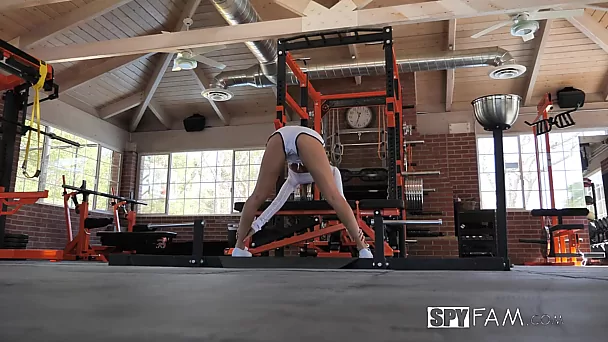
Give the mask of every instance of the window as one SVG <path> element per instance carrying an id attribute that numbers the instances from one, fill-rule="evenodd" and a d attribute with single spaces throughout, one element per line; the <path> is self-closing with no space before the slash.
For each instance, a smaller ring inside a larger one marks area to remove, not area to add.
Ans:
<path id="1" fill-rule="evenodd" d="M 101 146 L 96 143 L 83 138 L 49 126 L 44 126 L 40 128 L 48 133 L 53 133 L 58 136 L 77 142 L 82 145 L 78 148 L 60 141 L 41 136 L 40 148 L 37 142 L 37 134 L 32 130 L 32 140 L 30 144 L 30 154 L 27 168 L 29 176 L 34 174 L 39 150 L 42 156 L 41 173 L 38 178 L 29 179 L 22 173 L 21 166 L 24 159 L 27 140 L 27 135 L 23 136 L 21 140 L 18 170 L 16 180 L 15 191 L 36 191 L 49 190 L 49 196 L 45 199 L 41 199 L 41 203 L 63 205 L 63 176 L 67 185 L 81 186 L 83 181 L 86 181 L 86 187 L 92 190 L 109 193 L 113 190 L 117 192 L 121 165 L 121 154 Z M 101 197 L 91 196 L 89 204 L 91 209 L 104 210 L 110 210 L 110 200 Z"/>
<path id="2" fill-rule="evenodd" d="M 545 136 L 538 136 L 539 156 L 538 166 L 535 153 L 534 134 L 504 136 L 504 148 L 507 208 L 528 210 L 540 208 L 539 183 L 538 168 L 540 167 L 540 180 L 543 191 L 542 196 L 543 208 L 551 208 L 549 188 L 549 175 L 545 150 Z M 574 207 L 585 207 L 578 137 L 582 135 L 603 135 L 607 131 L 587 131 L 585 132 L 549 133 L 555 204 L 555 208 Z M 481 205 L 485 209 L 492 209 L 496 207 L 494 158 L 493 149 L 493 139 L 489 137 L 480 137 L 477 142 Z"/>
<path id="3" fill-rule="evenodd" d="M 602 176 L 602 170 L 598 170 L 588 176 L 588 177 L 594 185 L 596 204 L 597 209 L 596 218 L 599 219 L 608 216 L 605 193 L 604 188 Z M 587 193 L 585 195 L 592 196 L 591 188 L 587 188 Z M 592 213 L 594 210 L 594 206 L 592 205 L 587 207 Z"/>
<path id="4" fill-rule="evenodd" d="M 139 212 L 152 214 L 187 215 L 196 215 L 231 214 L 234 202 L 245 201 L 254 189 L 264 150 L 221 150 L 219 151 L 209 151 L 189 152 L 141 156 L 140 161 L 139 194 L 138 199 L 149 205 L 140 207 Z"/>

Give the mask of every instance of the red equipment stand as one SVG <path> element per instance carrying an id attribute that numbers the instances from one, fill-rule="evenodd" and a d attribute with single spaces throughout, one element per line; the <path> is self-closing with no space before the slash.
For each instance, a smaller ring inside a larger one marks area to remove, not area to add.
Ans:
<path id="1" fill-rule="evenodd" d="M 37 192 L 4 192 L 4 188 L 0 186 L 0 198 L 2 201 L 3 208 L 12 208 L 9 210 L 4 209 L 0 212 L 0 216 L 5 216 L 12 215 L 18 212 L 23 205 L 36 203 L 39 199 L 48 197 L 48 190 Z M 59 250 L 45 250 L 23 249 L 0 249 L 0 259 L 25 259 L 48 260 L 61 260 L 63 257 L 63 251 Z"/>

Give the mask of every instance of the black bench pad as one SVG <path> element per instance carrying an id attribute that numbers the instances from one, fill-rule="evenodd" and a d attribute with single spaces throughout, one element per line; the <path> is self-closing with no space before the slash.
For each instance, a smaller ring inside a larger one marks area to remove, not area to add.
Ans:
<path id="1" fill-rule="evenodd" d="M 553 217 L 566 217 L 587 216 L 590 211 L 586 208 L 566 208 L 564 209 L 533 209 L 531 212 L 531 216 L 536 217 L 544 216 Z"/>
<path id="2" fill-rule="evenodd" d="M 334 210 L 329 203 L 325 201 L 287 201 L 281 209 L 281 211 L 293 211 L 326 210 Z M 403 201 L 399 200 L 375 199 L 368 199 L 359 201 L 359 208 L 363 210 L 368 210 L 389 208 L 404 209 Z M 234 210 L 241 212 L 245 202 L 235 202 L 234 206 Z M 271 201 L 265 201 L 259 209 L 260 210 L 265 210 L 270 205 Z M 352 209 L 356 208 L 356 201 L 348 201 Z"/>

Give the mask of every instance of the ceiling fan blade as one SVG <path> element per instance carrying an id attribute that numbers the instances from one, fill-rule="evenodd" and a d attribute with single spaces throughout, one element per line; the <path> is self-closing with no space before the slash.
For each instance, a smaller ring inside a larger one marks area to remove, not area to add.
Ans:
<path id="1" fill-rule="evenodd" d="M 215 68 L 222 70 L 226 68 L 226 65 L 224 64 L 207 57 L 198 55 L 199 56 L 193 56 L 192 58 L 197 61 Z"/>
<path id="2" fill-rule="evenodd" d="M 507 20 L 509 21 L 504 21 L 496 24 L 475 34 L 470 37 L 472 38 L 478 38 L 486 34 L 505 26 L 512 24 L 512 20 Z"/>
<path id="3" fill-rule="evenodd" d="M 548 11 L 543 11 L 530 13 L 529 20 L 539 20 L 552 19 L 572 17 L 580 16 L 584 15 L 584 9 L 576 9 L 574 10 L 570 10 Z"/>
<path id="4" fill-rule="evenodd" d="M 531 34 L 523 35 L 522 38 L 524 42 L 526 42 L 531 40 L 535 38 L 535 37 L 534 33 L 529 33 Z"/>

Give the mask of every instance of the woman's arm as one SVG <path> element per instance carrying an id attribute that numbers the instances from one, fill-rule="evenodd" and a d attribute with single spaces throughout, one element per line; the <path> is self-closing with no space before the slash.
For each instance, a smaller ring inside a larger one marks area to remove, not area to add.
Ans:
<path id="1" fill-rule="evenodd" d="M 276 196 L 272 202 L 252 224 L 252 229 L 257 232 L 280 210 L 297 187 L 298 183 L 297 182 L 292 175 L 291 169 L 288 173 L 288 177 L 281 188 L 279 192 Z"/>

